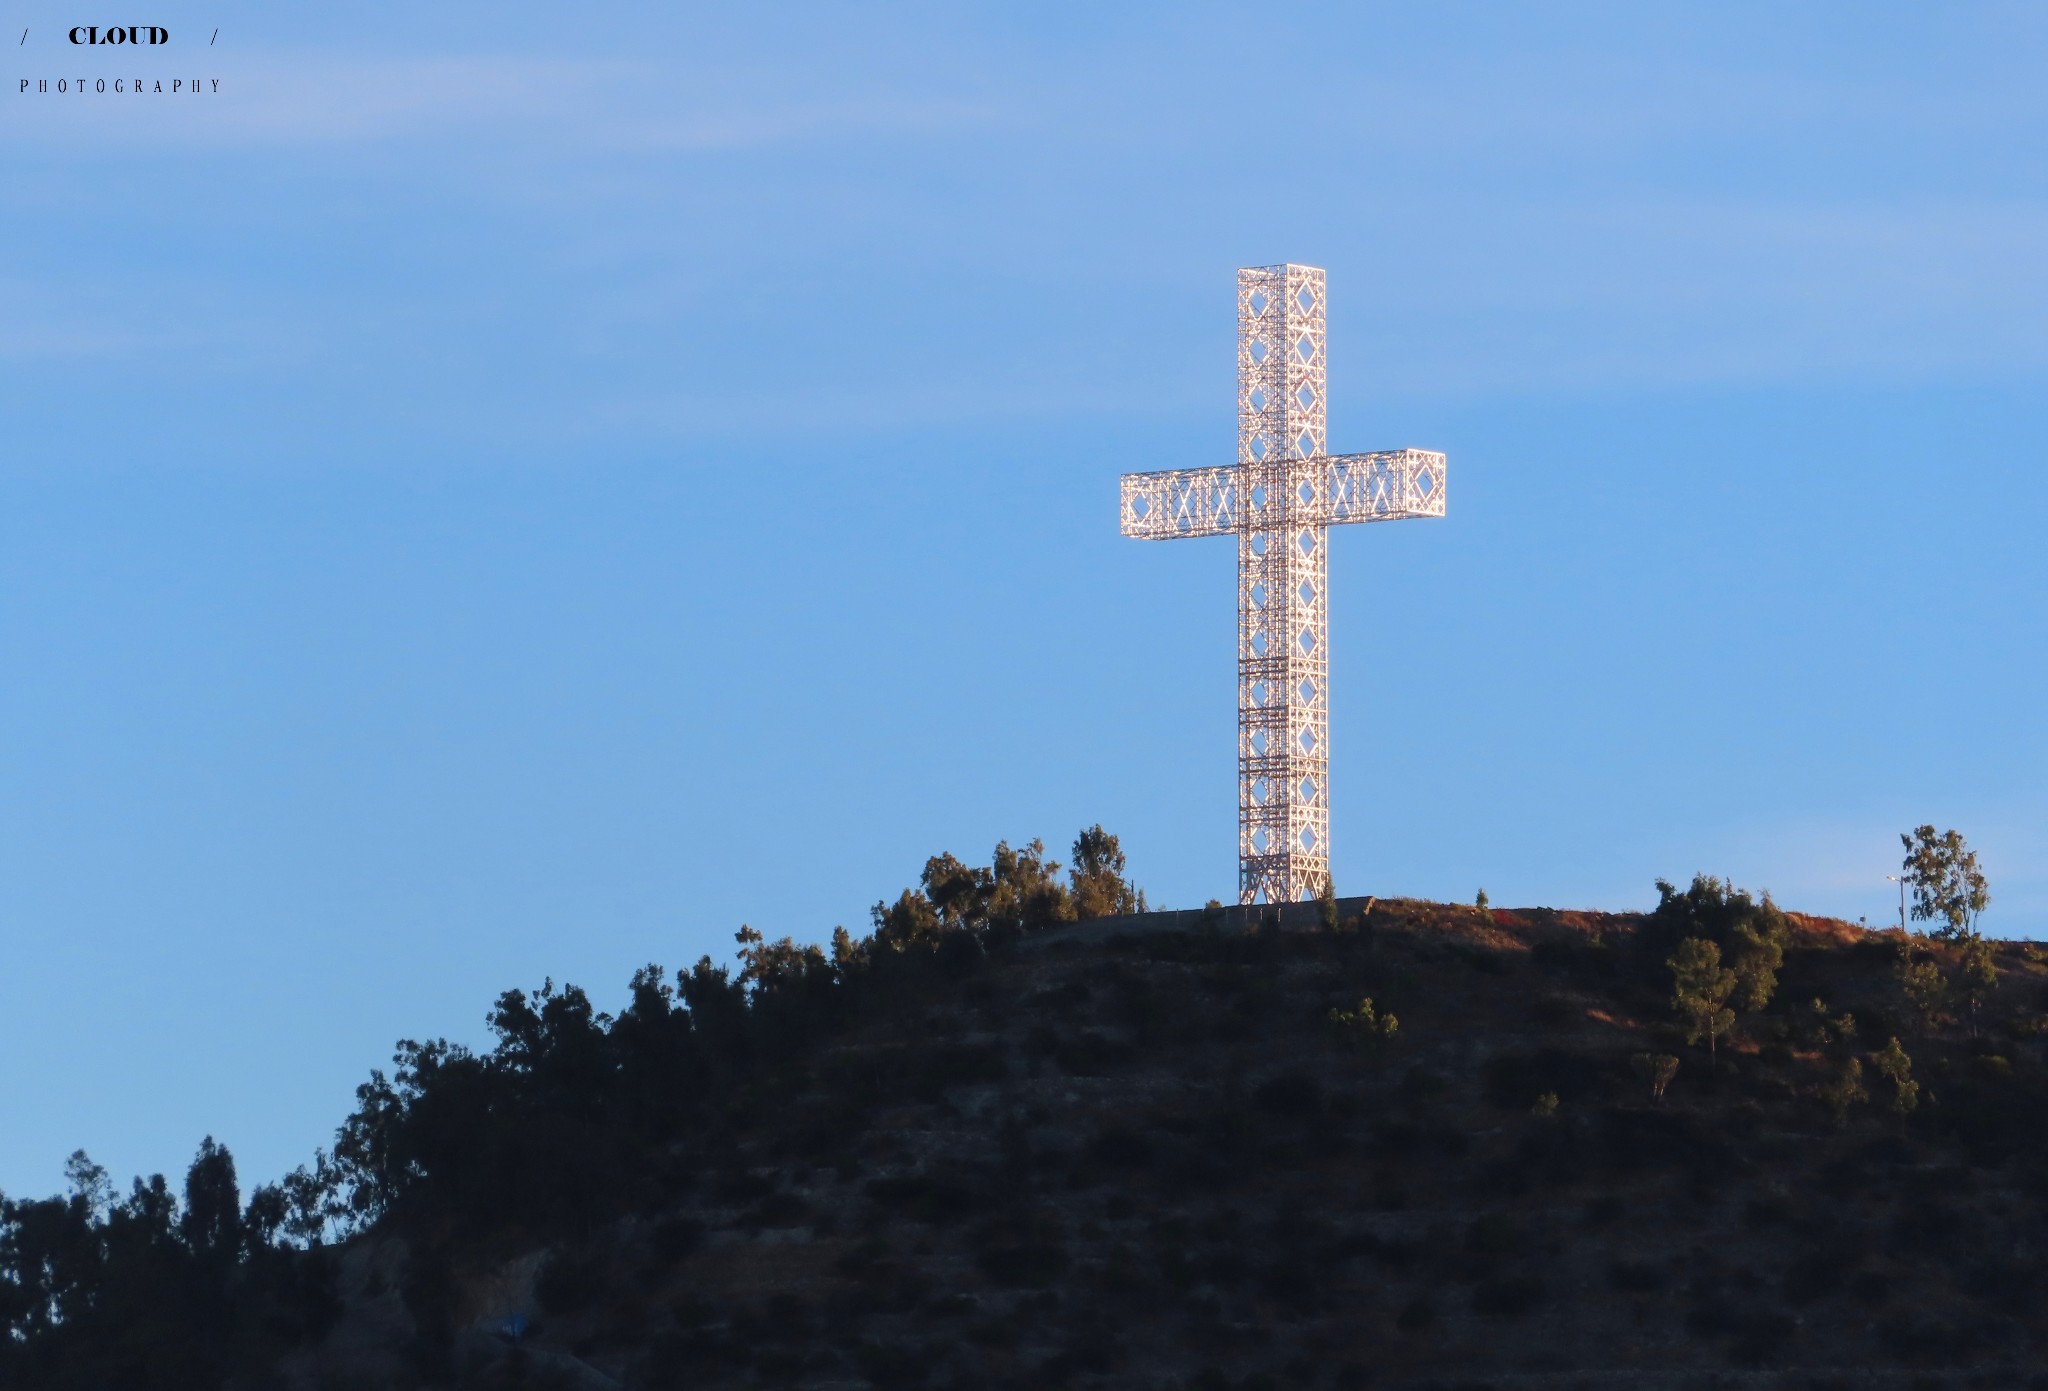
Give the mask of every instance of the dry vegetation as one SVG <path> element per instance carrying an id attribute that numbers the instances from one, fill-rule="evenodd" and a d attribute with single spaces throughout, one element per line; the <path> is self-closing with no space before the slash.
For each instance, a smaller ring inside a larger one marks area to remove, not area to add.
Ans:
<path id="1" fill-rule="evenodd" d="M 2031 944 L 1907 937 L 1789 913 L 1703 878 L 1637 916 L 1396 903 L 1303 910 L 1317 930 L 1235 930 L 1220 912 L 1119 919 L 1141 904 L 1112 835 L 1083 832 L 1067 882 L 1036 842 L 977 868 L 943 855 L 859 937 L 815 947 L 740 932 L 739 967 L 638 972 L 616 1017 L 572 987 L 506 992 L 491 1012 L 492 1050 L 405 1041 L 317 1162 L 242 1199 L 229 1153 L 207 1141 L 179 1193 L 159 1177 L 123 1196 L 80 1154 L 71 1195 L 0 1202 L 0 1384 L 29 1390 L 218 1387 L 263 1391 L 519 1387 L 1346 1388 L 2046 1387 L 2048 1255 L 2048 957 Z"/>
<path id="2" fill-rule="evenodd" d="M 394 1228 L 308 1258 L 337 1262 L 342 1309 L 320 1341 L 285 1357 L 291 1385 L 1423 1387 L 2016 1386 L 2044 1359 L 2041 1015 L 2045 970 L 2030 948 L 2000 946 L 1998 983 L 1975 1017 L 1912 1018 L 1896 976 L 1904 938 L 1796 915 L 1773 1003 L 1722 1044 L 1717 1067 L 1677 1035 L 1662 951 L 1645 951 L 1643 918 L 1391 903 L 1336 933 L 1140 935 L 1081 947 L 1050 933 L 936 975 L 829 1039 L 760 1071 L 673 1151 L 658 1189 L 629 1213 L 534 1243 L 513 1224 L 484 1242 L 440 1243 L 427 1293 L 408 1254 L 436 1238 Z M 1922 1103 L 1907 1114 L 1870 1060 L 1896 1036 L 1910 1053 Z M 1682 1059 L 1660 1102 L 1637 1060 L 1646 1053 Z M 1335 1022 L 1368 998 L 1394 1033 Z"/>

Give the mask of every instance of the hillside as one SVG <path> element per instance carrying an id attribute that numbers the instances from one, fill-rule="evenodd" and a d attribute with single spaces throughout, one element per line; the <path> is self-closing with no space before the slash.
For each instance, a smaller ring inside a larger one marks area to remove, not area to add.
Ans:
<path id="1" fill-rule="evenodd" d="M 2048 1254 L 2048 1072 L 2042 1054 L 2048 959 L 2029 944 L 1970 949 L 1788 914 L 1703 880 L 1641 917 L 1381 901 L 1324 931 L 1181 918 L 999 928 L 945 908 L 944 876 L 878 913 L 875 936 L 812 950 L 744 934 L 738 974 L 642 975 L 618 1019 L 594 1015 L 578 991 L 512 992 L 498 1003 L 496 1055 L 402 1044 L 400 1072 L 373 1082 L 331 1162 L 354 1173 L 354 1218 L 329 1207 L 323 1246 L 292 1250 L 289 1183 L 252 1200 L 243 1254 L 188 1314 L 208 1331 L 180 1374 L 254 1388 L 483 1387 L 1907 1387 L 2048 1385 L 2048 1320 L 2037 1299 Z M 1684 1041 L 1668 963 L 1688 937 L 1724 942 L 1731 962 L 1775 931 L 1781 956 L 1768 992 L 1713 1049 Z M 155 1349 L 178 1341 L 101 1301 L 92 1347 L 51 1334 L 9 1365 L 20 1385 L 175 1384 Z M 1660 1099 L 1657 1056 L 1680 1060 Z"/>

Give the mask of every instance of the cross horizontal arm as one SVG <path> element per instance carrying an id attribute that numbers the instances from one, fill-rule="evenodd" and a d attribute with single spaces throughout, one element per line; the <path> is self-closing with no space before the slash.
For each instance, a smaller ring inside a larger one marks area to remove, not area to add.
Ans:
<path id="1" fill-rule="evenodd" d="M 1327 456 L 1328 472 L 1322 480 L 1330 524 L 1445 516 L 1446 454 L 1432 451 L 1405 449 L 1392 451 Z"/>
<path id="2" fill-rule="evenodd" d="M 1203 468 L 1126 474 L 1121 479 L 1121 534 L 1138 539 L 1176 539 L 1233 534 L 1242 529 L 1261 530 L 1441 516 L 1445 513 L 1446 455 L 1431 451 L 1409 449 L 1359 454 L 1321 455 L 1265 466 Z"/>
<path id="3" fill-rule="evenodd" d="M 1237 528 L 1240 469 L 1232 466 L 1124 474 L 1121 479 L 1121 528 L 1123 536 L 1144 539 L 1170 539 L 1233 534 Z"/>

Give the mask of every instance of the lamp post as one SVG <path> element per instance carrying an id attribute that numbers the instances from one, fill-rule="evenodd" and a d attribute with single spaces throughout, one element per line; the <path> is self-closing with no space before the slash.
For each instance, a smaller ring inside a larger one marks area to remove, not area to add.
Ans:
<path id="1" fill-rule="evenodd" d="M 1904 877 L 1896 875 L 1886 875 L 1887 882 L 1893 882 L 1899 885 L 1900 900 L 1899 915 L 1899 925 L 1902 932 L 1906 931 L 1905 898 L 1905 892 L 1906 886 Z"/>

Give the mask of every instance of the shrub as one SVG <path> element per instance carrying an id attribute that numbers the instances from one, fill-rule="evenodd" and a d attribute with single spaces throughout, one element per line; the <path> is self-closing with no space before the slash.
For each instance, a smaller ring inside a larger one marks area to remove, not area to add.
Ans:
<path id="1" fill-rule="evenodd" d="M 1945 1021 L 1947 1006 L 1951 991 L 1947 978 L 1934 960 L 1922 953 L 1917 960 L 1908 946 L 1897 965 L 1895 975 L 1902 992 L 1924 1030 L 1932 1030 Z"/>
<path id="2" fill-rule="evenodd" d="M 1852 1105 L 1869 1099 L 1863 1080 L 1863 1070 L 1860 1060 L 1851 1058 L 1844 1061 L 1828 1083 L 1821 1090 L 1821 1096 L 1835 1116 L 1837 1123 L 1845 1121 Z"/>
<path id="3" fill-rule="evenodd" d="M 1679 1069 L 1680 1059 L 1671 1055 L 1644 1052 L 1633 1055 L 1631 1059 L 1631 1069 L 1649 1086 L 1653 1100 L 1660 1100 Z"/>
<path id="4" fill-rule="evenodd" d="M 1893 1036 L 1884 1049 L 1874 1055 L 1872 1061 L 1877 1070 L 1893 1086 L 1893 1109 L 1901 1114 L 1911 1113 L 1918 1105 L 1920 1087 L 1911 1075 L 1912 1061 L 1897 1038 Z"/>
<path id="5" fill-rule="evenodd" d="M 1391 1013 L 1377 1011 L 1371 997 L 1364 997 L 1355 1009 L 1332 1008 L 1327 1015 L 1328 1024 L 1343 1040 L 1354 1045 L 1371 1046 L 1391 1041 L 1399 1032 L 1398 1018 Z"/>
<path id="6" fill-rule="evenodd" d="M 1543 1049 L 1528 1053 L 1504 1052 L 1487 1059 L 1482 1070 L 1482 1082 L 1488 1103 L 1503 1109 L 1526 1110 L 1548 1092 L 1563 1100 L 1577 1100 L 1592 1090 L 1599 1068 L 1587 1057 L 1557 1049 Z"/>

